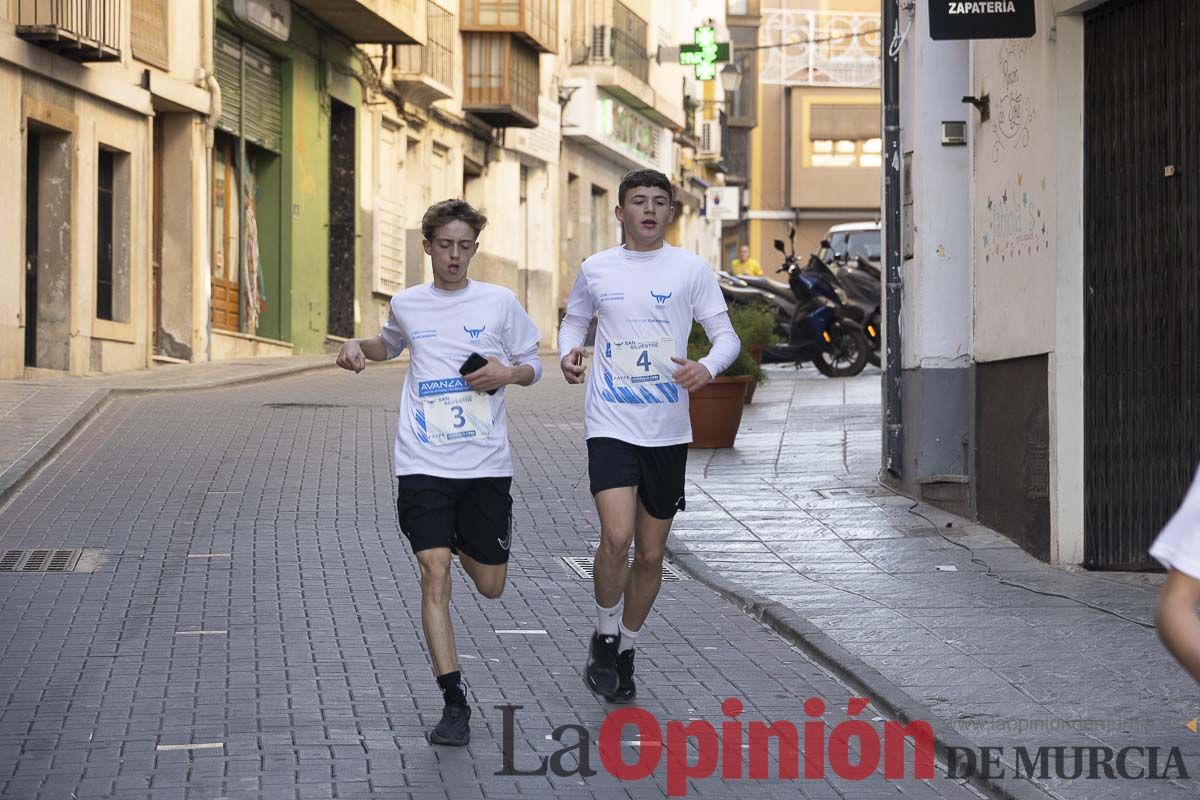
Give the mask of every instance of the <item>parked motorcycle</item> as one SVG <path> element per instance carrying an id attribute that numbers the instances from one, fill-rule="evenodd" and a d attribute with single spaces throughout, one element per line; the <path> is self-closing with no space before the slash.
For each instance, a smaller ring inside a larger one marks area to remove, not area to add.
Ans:
<path id="1" fill-rule="evenodd" d="M 790 254 L 782 240 L 774 240 L 775 248 L 784 255 L 784 264 L 777 272 L 787 272 L 789 290 L 797 303 L 788 325 L 788 344 L 763 350 L 763 363 L 800 363 L 810 360 L 822 374 L 831 377 L 849 377 L 861 373 L 869 359 L 870 345 L 863 331 L 863 311 L 850 303 L 836 276 L 821 259 L 812 254 L 803 266 L 795 255 L 794 229 L 789 229 L 789 239 L 792 245 Z M 770 286 L 765 286 L 761 291 L 783 296 Z"/>
<path id="2" fill-rule="evenodd" d="M 819 291 L 831 299 L 846 306 L 847 314 L 862 326 L 871 347 L 868 359 L 875 367 L 880 365 L 882 295 L 881 290 L 881 276 L 877 267 L 863 256 L 858 256 L 854 262 L 843 260 L 833 253 L 827 241 L 822 241 L 820 249 L 810 259 L 810 267 L 817 277 Z M 818 261 L 828 269 L 822 270 L 815 266 Z"/>
<path id="3" fill-rule="evenodd" d="M 776 334 L 781 340 L 788 337 L 791 320 L 795 310 L 795 299 L 789 290 L 784 294 L 766 291 L 750 283 L 754 279 L 748 276 L 738 276 L 721 270 L 718 274 L 718 283 L 728 306 L 757 304 L 771 306 L 776 312 Z"/>

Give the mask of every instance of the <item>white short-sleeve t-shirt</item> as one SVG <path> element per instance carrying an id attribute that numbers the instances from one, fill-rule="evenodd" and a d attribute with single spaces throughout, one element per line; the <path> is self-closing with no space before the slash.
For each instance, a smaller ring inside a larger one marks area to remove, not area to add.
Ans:
<path id="1" fill-rule="evenodd" d="M 659 250 L 638 253 L 619 246 L 605 250 L 585 260 L 567 302 L 566 315 L 588 319 L 598 313 L 593 368 L 589 372 L 585 398 L 585 438 L 610 437 L 641 446 L 661 446 L 688 443 L 692 440 L 687 393 L 671 379 L 678 366 L 670 358 L 685 358 L 692 320 L 705 320 L 728 310 L 714 273 L 699 255 L 665 244 Z"/>
<path id="2" fill-rule="evenodd" d="M 394 447 L 395 475 L 422 474 L 448 478 L 509 477 L 513 471 L 505 414 L 504 387 L 492 395 L 471 390 L 458 371 L 473 351 L 486 358 L 493 355 L 508 364 L 527 362 L 517 357 L 536 358 L 540 333 L 510 290 L 492 284 L 470 281 L 467 288 L 449 293 L 427 284 L 409 288 L 391 298 L 389 318 L 380 334 L 392 359 L 408 347 L 412 358 L 404 380 Z"/>
<path id="3" fill-rule="evenodd" d="M 1175 569 L 1193 578 L 1200 580 L 1200 469 L 1181 505 L 1156 539 L 1150 550 L 1150 555 L 1167 567 Z"/>

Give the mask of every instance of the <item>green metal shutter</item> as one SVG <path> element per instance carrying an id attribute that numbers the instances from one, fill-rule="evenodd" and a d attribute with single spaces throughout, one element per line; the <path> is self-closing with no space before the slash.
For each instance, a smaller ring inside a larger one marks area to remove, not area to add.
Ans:
<path id="1" fill-rule="evenodd" d="M 216 32 L 215 61 L 216 76 L 221 90 L 221 116 L 218 122 L 218 127 L 236 136 L 241 132 L 242 89 L 241 82 L 241 44 L 239 39 L 219 28 Z"/>
<path id="2" fill-rule="evenodd" d="M 245 43 L 234 35 L 217 29 L 215 61 L 217 79 L 221 87 L 222 99 L 222 112 L 218 127 L 234 135 L 244 135 L 248 142 L 277 153 L 282 151 L 282 83 L 279 62 L 265 51 Z M 245 80 L 243 84 L 242 73 L 243 60 Z"/>
<path id="3" fill-rule="evenodd" d="M 282 89 L 281 72 L 278 61 L 269 54 L 248 44 L 243 44 L 245 67 L 244 99 L 243 130 L 247 140 L 261 147 L 279 153 L 282 149 Z"/>

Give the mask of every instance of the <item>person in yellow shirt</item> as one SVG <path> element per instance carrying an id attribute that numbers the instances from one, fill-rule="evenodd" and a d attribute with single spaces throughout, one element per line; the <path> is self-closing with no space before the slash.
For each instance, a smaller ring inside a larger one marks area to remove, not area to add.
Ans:
<path id="1" fill-rule="evenodd" d="M 750 247 L 744 244 L 739 247 L 738 253 L 738 257 L 732 261 L 731 270 L 734 275 L 757 276 L 763 276 L 763 271 L 758 261 L 750 257 Z"/>

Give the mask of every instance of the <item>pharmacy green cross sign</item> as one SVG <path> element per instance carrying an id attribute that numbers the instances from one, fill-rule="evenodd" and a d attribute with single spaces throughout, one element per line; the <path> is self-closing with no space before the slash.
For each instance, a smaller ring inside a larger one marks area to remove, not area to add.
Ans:
<path id="1" fill-rule="evenodd" d="M 697 80 L 708 81 L 716 79 L 716 64 L 730 61 L 730 44 L 726 42 L 717 43 L 715 27 L 703 26 L 695 29 L 695 44 L 680 46 L 679 61 L 680 65 L 695 66 L 695 76 Z"/>

